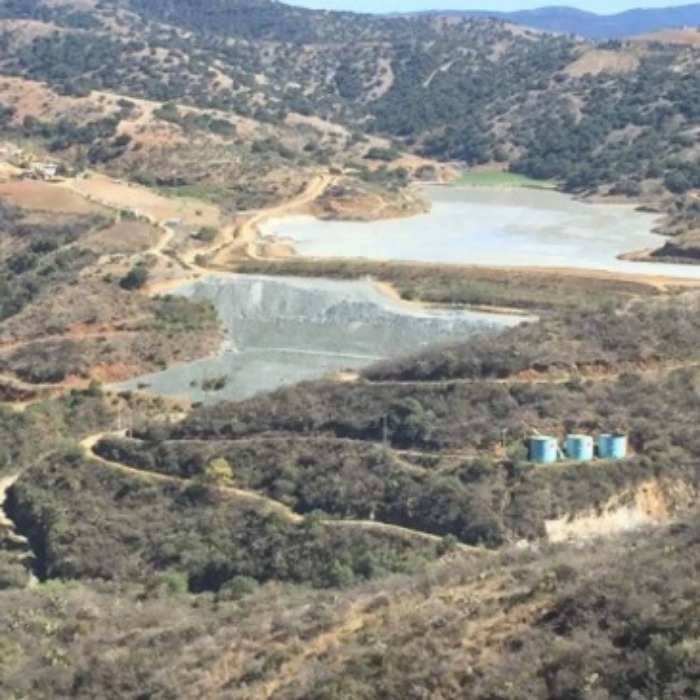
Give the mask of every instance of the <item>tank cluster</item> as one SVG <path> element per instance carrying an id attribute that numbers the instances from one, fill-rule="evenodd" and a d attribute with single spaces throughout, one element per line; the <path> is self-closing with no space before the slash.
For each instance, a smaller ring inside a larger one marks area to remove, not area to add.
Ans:
<path id="1" fill-rule="evenodd" d="M 555 437 L 547 436 L 535 436 L 530 439 L 530 461 L 540 464 L 551 464 L 561 460 L 568 460 L 580 462 L 592 461 L 596 456 L 601 459 L 623 459 L 627 456 L 628 446 L 627 436 L 623 434 L 603 434 L 598 437 L 597 448 L 593 437 L 588 435 L 576 434 L 567 435 L 563 449 Z"/>

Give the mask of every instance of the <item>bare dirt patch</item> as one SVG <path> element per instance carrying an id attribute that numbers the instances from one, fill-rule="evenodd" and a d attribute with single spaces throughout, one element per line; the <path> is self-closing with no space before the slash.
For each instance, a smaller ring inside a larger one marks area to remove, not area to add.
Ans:
<path id="1" fill-rule="evenodd" d="M 632 53 L 626 53 L 596 49 L 586 52 L 578 59 L 567 67 L 566 72 L 570 76 L 578 78 L 587 75 L 598 75 L 604 73 L 627 73 L 635 71 L 640 66 L 640 57 Z"/>
<path id="2" fill-rule="evenodd" d="M 297 254 L 294 247 L 291 243 L 287 243 L 280 241 L 262 241 L 258 249 L 261 256 L 265 258 L 278 259 L 284 259 L 293 257 Z"/>
<path id="3" fill-rule="evenodd" d="M 99 364 L 91 368 L 90 375 L 93 380 L 106 384 L 122 382 L 137 375 L 141 369 L 141 366 L 125 363 L 115 363 L 105 364 Z"/>
<path id="4" fill-rule="evenodd" d="M 395 76 L 393 72 L 391 61 L 387 58 L 379 58 L 377 69 L 378 79 L 378 84 L 372 90 L 368 96 L 368 100 L 377 100 L 384 96 L 393 87 L 395 80 Z"/>
<path id="5" fill-rule="evenodd" d="M 584 539 L 615 536 L 621 533 L 668 522 L 678 510 L 690 507 L 697 501 L 697 492 L 684 483 L 663 483 L 653 480 L 641 484 L 632 492 L 624 493 L 613 498 L 597 512 L 593 511 L 575 516 L 545 522 L 548 539 L 553 542 L 561 542 Z"/>
<path id="6" fill-rule="evenodd" d="M 108 210 L 96 203 L 88 201 L 83 197 L 70 191 L 60 185 L 28 180 L 9 182 L 0 184 L 0 197 L 11 204 L 31 211 L 80 215 L 100 214 L 105 215 L 109 214 Z"/>
<path id="7" fill-rule="evenodd" d="M 83 239 L 83 245 L 101 254 L 138 253 L 144 252 L 157 243 L 161 235 L 160 229 L 143 221 L 121 221 L 113 226 L 93 233 Z"/>
<path id="8" fill-rule="evenodd" d="M 155 222 L 176 221 L 193 226 L 218 226 L 220 222 L 220 212 L 218 207 L 201 201 L 182 198 L 166 197 L 146 188 L 115 180 L 106 176 L 93 173 L 90 177 L 70 181 L 64 185 L 79 195 L 114 209 L 129 209 Z"/>

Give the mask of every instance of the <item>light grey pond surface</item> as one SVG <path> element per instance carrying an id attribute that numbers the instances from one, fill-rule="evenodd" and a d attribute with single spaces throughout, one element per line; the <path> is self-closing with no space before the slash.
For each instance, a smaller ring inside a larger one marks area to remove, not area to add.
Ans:
<path id="1" fill-rule="evenodd" d="M 586 268 L 628 273 L 700 278 L 700 267 L 659 263 L 638 263 L 616 259 L 620 254 L 661 247 L 666 239 L 651 232 L 659 222 L 659 216 L 640 212 L 628 205 L 588 204 L 554 191 L 515 188 L 507 189 L 430 187 L 423 190 L 434 205 L 429 213 L 409 218 L 371 222 L 327 222 L 308 217 L 297 217 L 271 221 L 263 226 L 263 234 L 291 240 L 300 256 L 323 258 L 337 257 L 503 266 Z"/>
<path id="2" fill-rule="evenodd" d="M 407 306 L 384 295 L 372 283 L 254 276 L 243 276 L 232 279 L 210 279 L 182 287 L 175 293 L 195 299 L 211 301 L 218 310 L 226 335 L 219 353 L 212 357 L 195 361 L 111 387 L 116 390 L 135 390 L 198 401 L 241 400 L 262 392 L 346 369 L 359 369 L 382 359 L 404 355 L 434 345 L 462 339 L 480 330 L 501 328 L 516 325 L 526 320 L 522 317 L 461 311 L 422 309 Z M 222 376 L 228 379 L 221 391 L 204 391 L 201 383 Z"/>

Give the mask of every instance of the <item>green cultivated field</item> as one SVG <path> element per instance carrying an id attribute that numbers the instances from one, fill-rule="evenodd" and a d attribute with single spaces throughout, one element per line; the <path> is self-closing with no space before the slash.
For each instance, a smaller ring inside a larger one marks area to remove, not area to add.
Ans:
<path id="1" fill-rule="evenodd" d="M 547 189 L 552 189 L 556 188 L 556 182 L 547 180 L 536 180 L 520 174 L 509 172 L 478 172 L 466 171 L 453 183 L 458 186 L 491 187 L 525 187 Z"/>

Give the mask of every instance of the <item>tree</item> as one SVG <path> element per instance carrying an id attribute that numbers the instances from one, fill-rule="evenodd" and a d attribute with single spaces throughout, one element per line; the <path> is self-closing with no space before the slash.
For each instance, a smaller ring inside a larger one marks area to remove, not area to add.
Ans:
<path id="1" fill-rule="evenodd" d="M 196 239 L 203 242 L 211 242 L 215 240 L 218 235 L 218 231 L 216 228 L 209 226 L 202 226 L 199 230 L 195 235 Z"/>
<path id="2" fill-rule="evenodd" d="M 215 487 L 229 485 L 233 483 L 234 479 L 233 469 L 227 460 L 223 458 L 216 458 L 210 462 L 206 467 L 203 474 L 203 480 L 206 485 Z"/>
<path id="3" fill-rule="evenodd" d="M 219 600 L 237 601 L 253 593 L 260 586 L 256 579 L 249 576 L 236 576 L 223 585 L 219 592 L 218 597 Z"/>
<path id="4" fill-rule="evenodd" d="M 137 263 L 120 281 L 120 287 L 126 290 L 133 291 L 138 290 L 144 287 L 148 280 L 149 275 L 147 267 L 142 263 Z"/>

